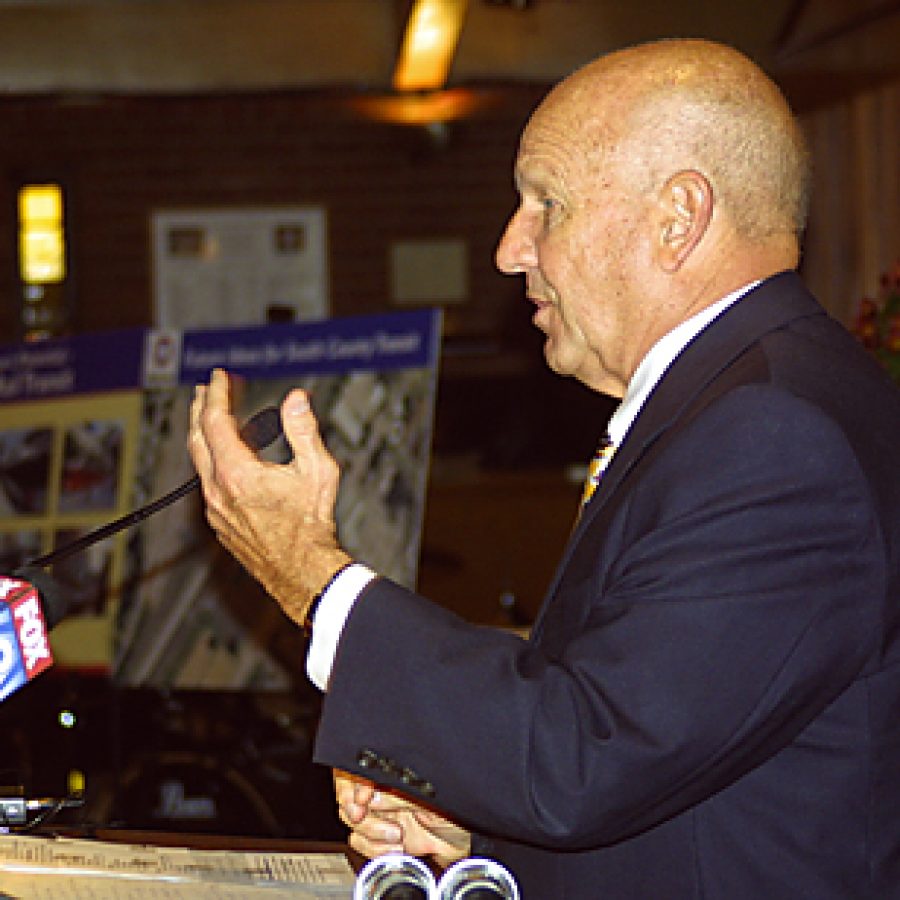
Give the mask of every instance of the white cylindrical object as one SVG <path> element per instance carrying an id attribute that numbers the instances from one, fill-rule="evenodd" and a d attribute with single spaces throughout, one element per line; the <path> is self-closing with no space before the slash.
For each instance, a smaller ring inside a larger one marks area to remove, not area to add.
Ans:
<path id="1" fill-rule="evenodd" d="M 414 857 L 402 854 L 388 854 L 372 858 L 358 874 L 355 884 L 353 900 L 424 900 L 428 900 L 435 896 L 436 884 L 433 874 L 424 863 Z"/>
<path id="2" fill-rule="evenodd" d="M 437 897 L 441 900 L 519 900 L 520 896 L 516 882 L 508 870 L 494 860 L 473 857 L 464 859 L 450 867 L 444 872 L 437 885 Z"/>

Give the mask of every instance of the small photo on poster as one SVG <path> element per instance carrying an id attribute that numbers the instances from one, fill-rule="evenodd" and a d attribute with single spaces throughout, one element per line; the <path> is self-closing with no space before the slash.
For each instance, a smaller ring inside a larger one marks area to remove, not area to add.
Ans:
<path id="1" fill-rule="evenodd" d="M 53 429 L 49 427 L 32 427 L 0 431 L 0 517 L 46 513 L 53 443 Z"/>
<path id="2" fill-rule="evenodd" d="M 70 615 L 103 615 L 106 611 L 106 606 L 109 595 L 109 580 L 112 564 L 113 544 L 111 539 L 106 539 L 54 564 L 52 570 L 53 577 L 67 601 Z M 87 528 L 59 529 L 55 534 L 54 549 L 67 545 L 79 539 L 91 529 Z"/>
<path id="3" fill-rule="evenodd" d="M 65 430 L 59 502 L 59 511 L 64 512 L 80 512 L 115 509 L 117 505 L 117 494 L 124 436 L 124 429 L 121 422 L 114 422 L 93 420 L 71 425 Z"/>

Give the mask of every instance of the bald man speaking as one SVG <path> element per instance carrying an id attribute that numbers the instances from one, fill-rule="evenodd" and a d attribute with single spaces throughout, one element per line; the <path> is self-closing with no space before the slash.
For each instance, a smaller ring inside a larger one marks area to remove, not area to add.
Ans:
<path id="1" fill-rule="evenodd" d="M 521 276 L 549 368 L 622 400 L 605 428 L 604 453 L 529 638 L 471 625 L 350 559 L 337 543 L 333 509 L 339 474 L 319 437 L 306 395 L 296 390 L 283 402 L 282 419 L 295 456 L 287 466 L 260 462 L 237 436 L 226 373 L 216 371 L 193 403 L 190 445 L 216 535 L 298 623 L 313 620 L 307 671 L 325 693 L 315 758 L 337 770 L 338 801 L 354 845 L 368 855 L 399 849 L 449 862 L 465 854 L 490 855 L 512 869 L 526 899 L 882 900 L 900 896 L 900 762 L 900 393 L 807 292 L 795 271 L 807 205 L 808 161 L 800 130 L 778 89 L 752 62 L 730 48 L 704 41 L 672 40 L 625 49 L 585 66 L 552 90 L 525 127 L 514 170 L 519 200 L 495 255 L 500 270 Z M 523 528 L 541 528 L 538 508 Z"/>

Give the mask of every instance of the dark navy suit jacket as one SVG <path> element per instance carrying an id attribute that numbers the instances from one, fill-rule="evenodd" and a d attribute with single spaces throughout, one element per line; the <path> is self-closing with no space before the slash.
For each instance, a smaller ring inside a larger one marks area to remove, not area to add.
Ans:
<path id="1" fill-rule="evenodd" d="M 745 900 L 887 900 L 900 895 L 900 397 L 846 332 L 824 314 L 794 273 L 781 273 L 754 289 L 698 335 L 674 362 L 644 406 L 567 545 L 529 641 L 469 624 L 383 578 L 372 583 L 355 606 L 341 639 L 317 737 L 316 757 L 322 763 L 362 774 L 434 804 L 476 831 L 475 850 L 505 862 L 519 878 L 525 900 L 714 898 Z M 541 510 L 520 527 L 541 530 Z"/>

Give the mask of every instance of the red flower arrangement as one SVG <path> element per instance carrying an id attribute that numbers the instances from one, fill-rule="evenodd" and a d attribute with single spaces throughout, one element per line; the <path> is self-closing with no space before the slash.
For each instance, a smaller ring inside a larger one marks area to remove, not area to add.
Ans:
<path id="1" fill-rule="evenodd" d="M 877 299 L 866 298 L 861 301 L 857 317 L 852 330 L 862 344 L 876 356 L 894 380 L 900 384 L 900 258 L 893 267 L 881 277 L 881 296 Z"/>

